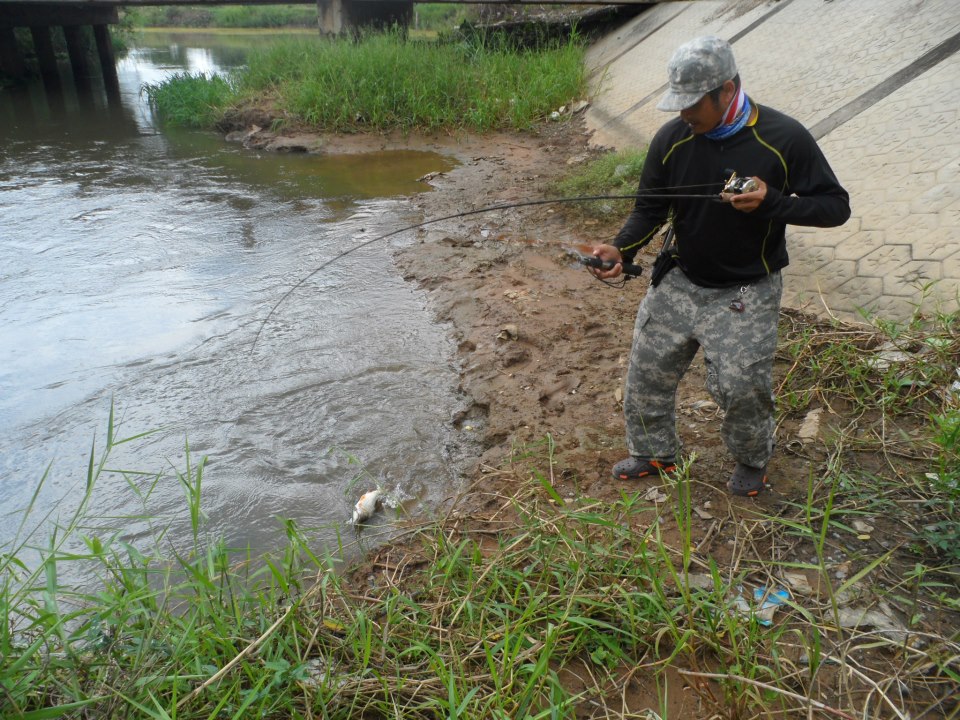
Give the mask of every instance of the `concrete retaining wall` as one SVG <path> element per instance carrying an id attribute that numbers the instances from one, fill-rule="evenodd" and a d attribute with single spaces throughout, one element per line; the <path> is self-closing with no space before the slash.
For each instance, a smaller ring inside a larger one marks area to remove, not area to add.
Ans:
<path id="1" fill-rule="evenodd" d="M 746 92 L 756 101 L 787 112 L 811 129 L 844 186 L 850 191 L 853 216 L 843 228 L 787 228 L 791 264 L 785 272 L 785 303 L 848 320 L 862 319 L 861 308 L 899 322 L 910 318 L 920 303 L 924 312 L 960 311 L 960 0 L 690 0 L 659 4 L 594 44 L 588 55 L 594 98 L 586 119 L 595 144 L 617 148 L 644 146 L 668 116 L 654 108 L 665 87 L 667 62 L 674 48 L 696 35 L 715 34 L 732 42 Z"/>

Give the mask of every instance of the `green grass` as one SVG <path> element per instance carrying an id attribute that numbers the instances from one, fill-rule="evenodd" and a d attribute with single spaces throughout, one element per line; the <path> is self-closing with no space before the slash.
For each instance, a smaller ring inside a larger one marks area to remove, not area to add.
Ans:
<path id="1" fill-rule="evenodd" d="M 128 8 L 123 14 L 135 27 L 187 28 L 248 28 L 271 29 L 286 27 L 301 27 L 318 28 L 317 10 L 315 5 L 276 5 L 255 7 L 247 6 L 231 6 L 209 7 L 192 6 Z M 471 6 L 442 3 L 422 3 L 414 6 L 413 30 L 439 32 L 452 31 L 468 17 L 477 13 Z"/>
<path id="2" fill-rule="evenodd" d="M 239 555 L 207 535 L 201 504 L 205 461 L 194 462 L 187 447 L 183 468 L 161 476 L 109 469 L 110 450 L 139 438 L 118 438 L 110 415 L 103 451 L 91 450 L 86 487 L 77 510 L 42 542 L 29 533 L 0 550 L 0 706 L 4 717 L 295 718 L 504 718 L 646 717 L 625 714 L 621 701 L 636 684 L 654 693 L 655 710 L 664 718 L 674 694 L 684 694 L 700 708 L 698 717 L 807 717 L 809 707 L 836 716 L 883 718 L 888 705 L 903 707 L 899 688 L 906 688 L 917 715 L 960 676 L 960 639 L 923 632 L 923 645 L 904 646 L 882 636 L 837 629 L 843 593 L 878 591 L 893 552 L 863 560 L 847 580 L 834 580 L 828 556 L 847 509 L 838 490 L 841 464 L 829 463 L 802 507 L 752 519 L 747 515 L 732 526 L 736 567 L 723 566 L 696 548 L 689 460 L 677 479 L 662 488 L 672 500 L 655 506 L 638 490 L 604 502 L 570 491 L 570 472 L 559 473 L 553 440 L 516 447 L 510 460 L 469 493 L 489 509 L 481 514 L 456 504 L 437 519 L 406 523 L 399 543 L 382 548 L 356 572 L 313 550 L 313 540 L 286 520 L 286 545 L 262 559 Z M 123 530 L 105 531 L 89 503 L 99 479 L 114 472 L 123 475 L 131 492 L 143 501 L 171 480 L 182 488 L 193 536 L 171 539 L 163 527 L 137 546 L 125 540 Z M 766 625 L 735 604 L 742 587 L 773 586 L 785 571 L 807 571 L 821 578 L 827 593 L 819 599 L 796 596 Z M 890 603 L 955 612 L 956 575 L 919 563 L 895 588 L 883 590 Z M 78 568 L 94 582 L 80 589 L 64 583 Z M 883 686 L 870 713 L 862 713 L 864 693 Z M 847 677 L 829 670 L 839 664 L 857 670 Z M 858 652 L 867 643 L 874 658 Z"/>
<path id="3" fill-rule="evenodd" d="M 438 32 L 451 31 L 462 23 L 468 16 L 471 10 L 470 6 L 447 3 L 419 3 L 414 5 L 414 28 Z"/>
<path id="4" fill-rule="evenodd" d="M 552 185 L 551 191 L 562 197 L 610 195 L 632 195 L 637 192 L 640 174 L 646 154 L 644 150 L 628 149 L 614 152 L 607 152 L 580 165 L 572 172 Z M 633 200 L 603 200 L 572 204 L 565 207 L 564 211 L 568 216 L 605 221 L 622 221 L 633 205 Z"/>
<path id="5" fill-rule="evenodd" d="M 218 75 L 208 77 L 204 74 L 177 73 L 166 81 L 155 84 L 145 84 L 142 89 L 151 104 L 168 123 L 181 127 L 202 128 L 210 128 L 222 117 L 223 109 L 236 95 L 233 85 L 226 79 Z"/>
<path id="6" fill-rule="evenodd" d="M 272 29 L 284 27 L 317 27 L 317 10 L 315 5 L 229 6 L 213 7 L 178 6 L 168 7 L 146 7 L 126 10 L 124 14 L 134 26 L 141 27 L 235 28 L 257 28 Z"/>
<path id="7" fill-rule="evenodd" d="M 916 526 L 915 538 L 947 562 L 960 562 L 960 404 L 960 394 L 954 387 L 960 362 L 960 313 L 920 313 L 923 297 L 913 317 L 898 324 L 864 312 L 871 325 L 858 325 L 824 321 L 790 312 L 782 313 L 780 358 L 788 367 L 777 391 L 781 412 L 798 417 L 814 406 L 841 411 L 841 422 L 832 430 L 835 444 L 843 451 L 835 453 L 838 462 L 857 453 L 869 453 L 881 459 L 894 471 L 890 477 L 862 471 L 838 472 L 840 490 L 876 507 L 890 497 L 911 496 L 908 515 Z"/>
<path id="8" fill-rule="evenodd" d="M 359 41 L 284 40 L 268 50 L 252 54 L 248 68 L 227 81 L 223 79 L 183 75 L 145 89 L 152 105 L 169 123 L 210 126 L 230 108 L 248 102 L 270 101 L 293 122 L 332 132 L 408 130 L 485 131 L 529 129 L 559 107 L 579 97 L 585 87 L 582 46 L 574 40 L 540 51 L 497 49 L 475 44 L 406 41 L 394 34 L 370 34 Z"/>
<path id="9" fill-rule="evenodd" d="M 559 676 L 567 664 L 588 659 L 603 679 L 658 652 L 691 659 L 706 648 L 753 678 L 774 682 L 777 670 L 755 661 L 756 653 L 782 634 L 759 629 L 753 619 L 727 612 L 726 581 L 714 565 L 710 589 L 691 588 L 689 571 L 659 539 L 657 522 L 638 533 L 631 518 L 643 508 L 638 496 L 627 497 L 610 507 L 592 503 L 557 508 L 547 474 L 533 468 L 534 481 L 504 503 L 511 521 L 495 544 L 482 545 L 474 536 L 453 533 L 441 521 L 414 528 L 411 550 L 428 561 L 421 574 L 378 583 L 359 592 L 336 573 L 334 561 L 317 557 L 294 525 L 287 522 L 288 547 L 253 571 L 251 559 L 237 563 L 221 543 L 202 544 L 200 494 L 203 463 L 189 464 L 177 475 L 183 487 L 194 529 L 193 544 L 170 559 L 162 531 L 151 553 L 124 542 L 121 534 L 86 534 L 91 522 L 84 502 L 68 523 L 57 527 L 34 569 L 10 553 L 3 555 L 3 663 L 0 679 L 7 717 L 57 717 L 79 709 L 96 717 L 243 717 L 570 718 L 587 692 L 569 692 Z M 93 567 L 103 585 L 83 592 L 60 585 L 58 577 L 69 563 Z M 87 498 L 105 469 L 110 449 L 125 440 L 113 439 L 112 422 L 102 459 L 91 458 Z"/>

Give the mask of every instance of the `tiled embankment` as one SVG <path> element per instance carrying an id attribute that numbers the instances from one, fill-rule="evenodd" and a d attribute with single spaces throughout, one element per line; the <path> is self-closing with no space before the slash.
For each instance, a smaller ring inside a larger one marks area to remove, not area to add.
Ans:
<path id="1" fill-rule="evenodd" d="M 791 265 L 785 272 L 785 303 L 845 319 L 861 319 L 860 308 L 893 320 L 907 320 L 923 297 L 923 309 L 950 312 L 960 309 L 960 26 L 960 0 L 699 0 L 660 3 L 596 43 L 589 52 L 594 97 L 586 118 L 595 144 L 619 148 L 643 146 L 668 116 L 654 108 L 665 87 L 667 61 L 675 47 L 697 35 L 712 34 L 731 40 L 746 91 L 755 100 L 790 114 L 812 130 L 842 183 L 850 191 L 853 216 L 843 228 L 787 228 Z"/>

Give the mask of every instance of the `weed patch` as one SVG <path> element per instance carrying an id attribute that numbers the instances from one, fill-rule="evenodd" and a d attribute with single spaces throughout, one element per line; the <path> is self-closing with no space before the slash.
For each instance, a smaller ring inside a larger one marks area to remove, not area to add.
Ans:
<path id="1" fill-rule="evenodd" d="M 585 162 L 565 177 L 555 182 L 550 189 L 562 197 L 609 195 L 632 195 L 637 192 L 640 174 L 646 156 L 645 151 L 626 150 L 606 153 Z M 609 222 L 620 221 L 629 213 L 634 201 L 628 200 L 605 200 L 576 203 L 564 208 L 564 212 L 571 217 Z"/>
<path id="2" fill-rule="evenodd" d="M 208 77 L 204 74 L 177 73 L 162 83 L 145 83 L 140 91 L 145 94 L 150 104 L 167 122 L 181 127 L 202 128 L 212 127 L 222 116 L 224 109 L 232 98 L 236 96 L 235 89 L 229 80 L 219 75 L 213 75 Z"/>
<path id="3" fill-rule="evenodd" d="M 218 77 L 179 75 L 162 83 L 145 87 L 151 102 L 165 121 L 197 127 L 212 127 L 227 109 L 251 102 L 269 102 L 290 122 L 329 132 L 440 130 L 492 131 L 505 129 L 526 130 L 578 96 L 584 91 L 583 49 L 575 39 L 536 51 L 500 49 L 474 44 L 407 41 L 395 34 L 368 34 L 359 41 L 286 40 L 250 57 L 248 67 L 228 80 Z"/>

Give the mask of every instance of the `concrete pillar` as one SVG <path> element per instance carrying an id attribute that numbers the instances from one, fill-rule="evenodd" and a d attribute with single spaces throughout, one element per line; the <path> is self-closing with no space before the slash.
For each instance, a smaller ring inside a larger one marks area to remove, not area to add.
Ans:
<path id="1" fill-rule="evenodd" d="M 22 78 L 25 74 L 25 68 L 16 38 L 15 32 L 12 27 L 0 27 L 0 71 L 14 78 Z"/>
<path id="2" fill-rule="evenodd" d="M 317 0 L 318 22 L 321 35 L 330 36 L 339 36 L 345 29 L 344 22 L 345 24 L 344 0 Z"/>
<path id="3" fill-rule="evenodd" d="M 89 94 L 91 89 L 90 70 L 82 39 L 82 28 L 77 25 L 64 25 L 63 30 L 71 65 L 72 74 L 78 93 Z"/>
<path id="4" fill-rule="evenodd" d="M 49 26 L 31 26 L 30 29 L 44 85 L 48 92 L 60 94 L 62 87 L 57 61 L 54 53 Z"/>
<path id="5" fill-rule="evenodd" d="M 120 90 L 115 57 L 112 46 L 108 24 L 97 24 L 92 27 L 97 48 L 105 90 L 110 104 L 120 106 Z"/>

